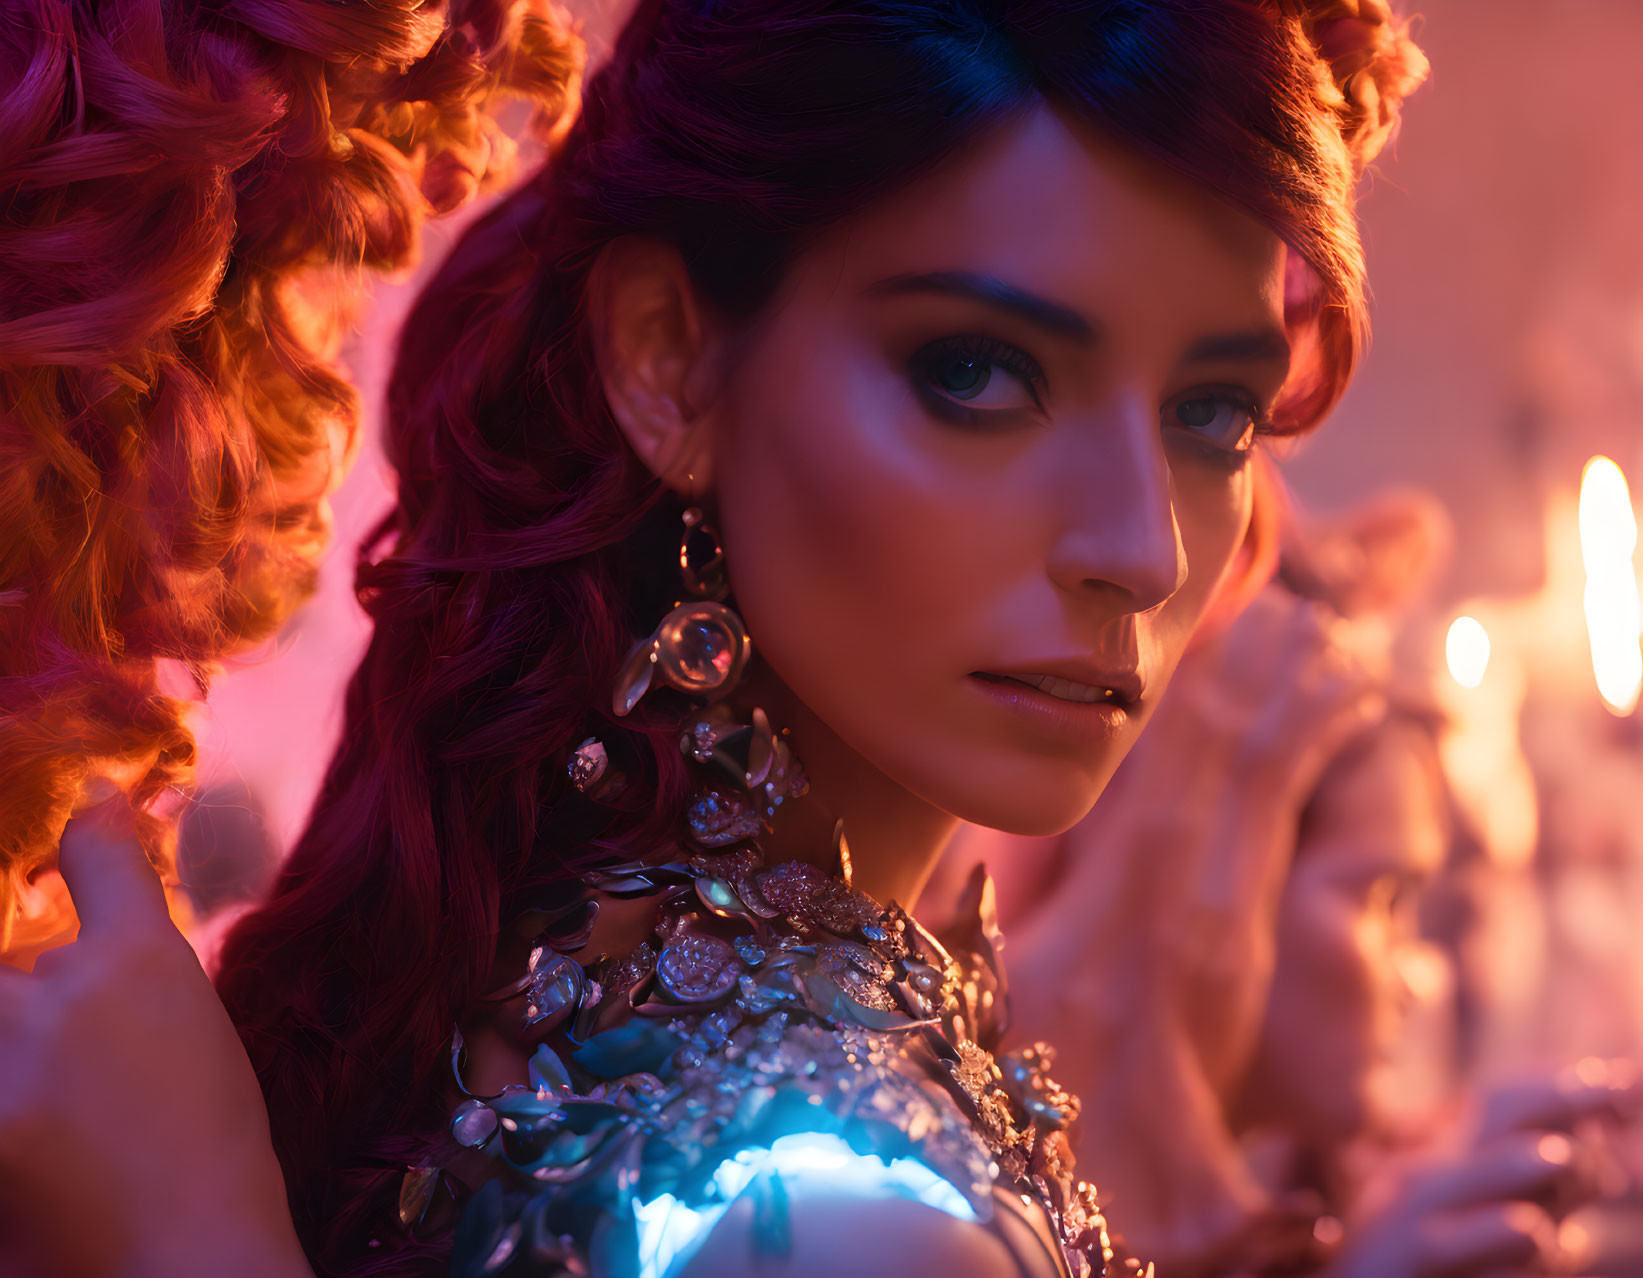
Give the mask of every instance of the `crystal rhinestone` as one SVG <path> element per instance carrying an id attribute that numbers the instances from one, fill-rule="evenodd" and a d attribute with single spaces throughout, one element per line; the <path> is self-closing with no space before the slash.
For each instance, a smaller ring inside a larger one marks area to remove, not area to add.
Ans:
<path id="1" fill-rule="evenodd" d="M 704 619 L 690 619 L 679 624 L 668 636 L 675 648 L 671 654 L 680 673 L 691 682 L 704 688 L 715 687 L 724 681 L 732 661 L 732 642 L 725 630 Z"/>
<path id="2" fill-rule="evenodd" d="M 893 965 L 864 946 L 848 941 L 834 941 L 818 946 L 816 963 L 841 990 L 863 1006 L 888 1012 L 897 1008 L 886 987 L 893 974 Z"/>
<path id="3" fill-rule="evenodd" d="M 498 1117 L 495 1111 L 483 1102 L 476 1099 L 470 1099 L 462 1103 L 455 1111 L 451 1125 L 452 1137 L 460 1144 L 469 1148 L 481 1148 L 491 1139 L 498 1127 Z"/>
<path id="4" fill-rule="evenodd" d="M 762 826 L 757 813 L 743 797 L 718 790 L 704 790 L 696 795 L 687 809 L 686 820 L 693 840 L 703 847 L 720 847 L 754 837 L 761 832 Z"/>
<path id="5" fill-rule="evenodd" d="M 667 995 L 678 1002 L 695 1003 L 706 1002 L 729 993 L 736 985 L 742 968 L 729 943 L 708 934 L 683 933 L 670 940 L 657 962 L 656 975 L 658 983 Z"/>
<path id="6" fill-rule="evenodd" d="M 811 918 L 837 935 L 845 936 L 864 925 L 876 922 L 880 915 L 877 907 L 870 899 L 834 879 L 826 879 L 811 902 L 809 912 Z"/>
<path id="7" fill-rule="evenodd" d="M 869 975 L 849 966 L 841 966 L 828 972 L 828 976 L 840 990 L 862 1006 L 876 1011 L 889 1012 L 899 1010 L 894 999 L 881 983 Z"/>
<path id="8" fill-rule="evenodd" d="M 907 983 L 916 991 L 927 997 L 934 996 L 944 985 L 944 976 L 937 968 L 927 964 L 910 961 L 905 963 Z"/>
<path id="9" fill-rule="evenodd" d="M 610 993 L 626 992 L 648 977 L 654 968 L 657 955 L 655 947 L 647 940 L 636 947 L 621 961 L 607 971 L 606 980 Z"/>
<path id="10" fill-rule="evenodd" d="M 700 601 L 676 607 L 663 621 L 656 634 L 656 652 L 659 671 L 671 686 L 697 696 L 726 689 L 740 676 L 750 650 L 746 632 L 737 615 L 719 603 Z"/>
<path id="11" fill-rule="evenodd" d="M 606 747 L 594 737 L 589 737 L 579 745 L 567 764 L 567 772 L 571 781 L 579 791 L 586 791 L 604 775 L 608 764 Z"/>
<path id="12" fill-rule="evenodd" d="M 804 912 L 827 877 L 822 871 L 807 862 L 789 860 L 755 876 L 758 886 L 771 905 L 784 914 L 798 914 Z"/>
<path id="13" fill-rule="evenodd" d="M 718 744 L 719 734 L 714 724 L 704 721 L 699 721 L 693 725 L 690 731 L 682 735 L 680 741 L 681 751 L 699 763 L 705 764 L 712 761 L 714 747 Z"/>
<path id="14" fill-rule="evenodd" d="M 848 941 L 838 941 L 830 944 L 829 950 L 843 959 L 859 970 L 864 972 L 881 982 L 888 982 L 894 974 L 894 965 L 867 946 Z"/>
<path id="15" fill-rule="evenodd" d="M 765 898 L 756 881 L 756 872 L 750 870 L 736 874 L 731 877 L 731 882 L 743 904 L 754 914 L 766 919 L 776 917 L 781 912 Z"/>

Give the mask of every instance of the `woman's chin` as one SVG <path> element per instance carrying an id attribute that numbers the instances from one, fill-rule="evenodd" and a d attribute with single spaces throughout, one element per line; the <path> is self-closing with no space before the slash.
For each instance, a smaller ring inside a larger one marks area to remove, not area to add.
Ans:
<path id="1" fill-rule="evenodd" d="M 964 783 L 947 786 L 950 800 L 939 805 L 964 821 L 1020 837 L 1051 837 L 1061 834 L 1086 818 L 1117 767 L 1117 758 L 1105 766 L 1035 758 L 1026 764 L 1001 765 L 985 778 L 966 778 Z"/>

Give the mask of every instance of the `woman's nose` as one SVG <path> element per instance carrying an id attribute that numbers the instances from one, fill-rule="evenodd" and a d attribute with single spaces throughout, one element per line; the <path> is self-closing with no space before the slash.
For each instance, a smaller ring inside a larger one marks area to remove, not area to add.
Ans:
<path id="1" fill-rule="evenodd" d="M 1176 593 L 1187 580 L 1188 562 L 1174 510 L 1174 488 L 1154 409 L 1139 398 L 1115 408 L 1097 422 L 1083 423 L 1073 431 L 1056 487 L 1063 518 L 1046 566 L 1053 581 L 1065 591 L 1084 594 L 1094 588 L 1117 589 L 1131 611 L 1142 612 L 1158 607 Z"/>

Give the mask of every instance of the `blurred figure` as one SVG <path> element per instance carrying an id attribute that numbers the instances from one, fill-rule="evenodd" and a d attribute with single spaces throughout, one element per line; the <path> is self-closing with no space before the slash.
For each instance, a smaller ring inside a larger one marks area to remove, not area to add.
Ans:
<path id="1" fill-rule="evenodd" d="M 1556 1222 L 1594 1192 L 1597 1173 L 1586 1150 L 1593 1123 L 1614 1119 L 1631 1103 L 1630 1077 L 1610 1066 L 1504 1092 L 1472 1111 L 1409 1113 L 1407 1095 L 1451 1090 L 1452 979 L 1445 955 L 1420 935 L 1422 888 L 1446 862 L 1449 808 L 1435 742 L 1436 722 L 1390 676 L 1390 613 L 1420 579 L 1443 535 L 1422 502 L 1382 500 L 1352 524 L 1312 540 L 1308 557 L 1287 556 L 1282 587 L 1273 587 L 1183 663 L 1151 726 L 1089 819 L 1055 841 L 968 832 L 948 857 L 952 873 L 983 859 L 998 872 L 1000 911 L 1015 940 L 1009 955 L 1016 1039 L 1056 1038 L 1058 1074 L 1085 1098 L 1080 1156 L 1137 1247 L 1170 1275 L 1327 1273 L 1337 1278 L 1411 1278 L 1569 1269 L 1573 1261 Z M 1411 1052 L 1411 1017 L 1428 1031 Z"/>

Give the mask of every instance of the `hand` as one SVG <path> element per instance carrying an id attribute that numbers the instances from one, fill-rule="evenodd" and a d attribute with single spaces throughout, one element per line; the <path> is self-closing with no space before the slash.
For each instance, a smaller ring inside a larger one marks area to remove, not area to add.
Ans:
<path id="1" fill-rule="evenodd" d="M 1577 1269 L 1582 1258 L 1566 1247 L 1557 1222 L 1601 1193 L 1623 1190 L 1612 1181 L 1614 1166 L 1603 1158 L 1603 1132 L 1635 1116 L 1640 1096 L 1630 1068 L 1623 1063 L 1589 1062 L 1556 1078 L 1501 1088 L 1485 1098 L 1472 1140 L 1462 1157 L 1429 1164 L 1405 1179 L 1383 1205 L 1349 1228 L 1347 1245 L 1329 1269 L 1327 1278 L 1466 1278 L 1507 1273 L 1568 1273 Z"/>
<path id="2" fill-rule="evenodd" d="M 1223 1096 L 1246 1072 L 1266 1008 L 1275 954 L 1275 914 L 1293 859 L 1302 811 L 1317 790 L 1325 770 L 1351 738 L 1366 731 L 1386 713 L 1380 685 L 1339 637 L 1340 620 L 1322 607 L 1270 588 L 1220 637 L 1192 654 L 1143 739 L 1136 797 L 1129 805 L 1144 858 L 1179 882 L 1163 911 L 1154 911 L 1153 966 L 1169 983 L 1159 992 L 1172 998 L 1214 1091 Z"/>
<path id="3" fill-rule="evenodd" d="M 119 794 L 71 821 L 61 842 L 60 868 L 81 920 L 78 940 L 40 956 L 31 975 L 0 967 L 0 1262 L 60 1278 L 277 1278 L 312 1277 L 294 1234 L 258 1084 L 232 1024 L 189 945 L 170 923 L 162 888 L 139 846 L 126 800 Z"/>
<path id="4" fill-rule="evenodd" d="M 1570 1272 L 1573 1266 L 1560 1245 L 1557 1224 L 1547 1205 L 1579 1193 L 1572 1142 L 1554 1134 L 1515 1133 L 1485 1142 L 1464 1157 L 1415 1176 L 1387 1209 L 1349 1230 L 1347 1245 L 1327 1271 L 1327 1278 L 1469 1278 L 1473 1275 Z"/>

